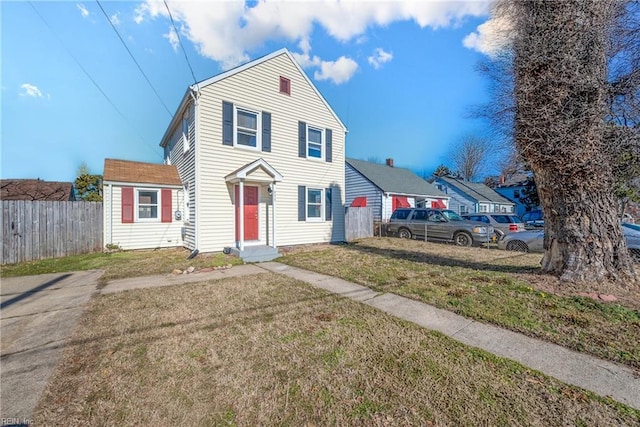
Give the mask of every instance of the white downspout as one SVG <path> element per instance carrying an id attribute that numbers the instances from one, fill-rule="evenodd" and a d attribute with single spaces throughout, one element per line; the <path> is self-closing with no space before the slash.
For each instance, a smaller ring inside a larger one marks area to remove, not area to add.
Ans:
<path id="1" fill-rule="evenodd" d="M 199 89 L 197 85 L 195 90 L 192 89 L 191 94 L 194 104 L 194 140 L 193 144 L 195 145 L 194 154 L 194 180 L 193 185 L 194 199 L 193 204 L 194 202 L 194 250 L 198 250 L 199 246 L 199 225 L 200 221 L 199 208 L 200 207 L 198 189 L 199 191 L 199 153 L 200 149 L 199 132 L 199 106 L 198 102 L 199 96 Z M 186 194 L 185 197 L 189 198 L 190 194 Z M 188 220 L 192 220 L 191 215 Z M 189 203 L 189 209 L 191 207 Z"/>

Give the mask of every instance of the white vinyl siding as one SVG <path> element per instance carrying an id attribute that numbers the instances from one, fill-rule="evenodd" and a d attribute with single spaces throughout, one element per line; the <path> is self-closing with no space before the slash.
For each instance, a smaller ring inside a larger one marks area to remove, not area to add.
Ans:
<path id="1" fill-rule="evenodd" d="M 225 182 L 225 177 L 234 171 L 261 157 L 283 176 L 283 181 L 276 184 L 276 229 L 278 246 L 344 240 L 344 150 L 345 136 L 342 126 L 285 53 L 202 88 L 199 103 L 199 151 L 196 219 L 198 224 L 200 252 L 219 251 L 235 243 L 235 212 L 233 202 L 233 185 Z M 222 101 L 271 112 L 271 152 L 244 150 L 222 144 Z M 298 222 L 298 185 L 308 185 L 309 177 L 313 177 L 313 188 L 323 188 L 333 187 L 333 221 Z M 332 129 L 332 162 L 320 162 L 298 157 L 298 121 L 312 123 L 315 128 Z M 259 218 L 272 218 L 271 206 L 267 217 L 266 209 L 270 200 L 265 184 L 261 188 L 259 212 Z M 278 96 L 280 75 L 286 75 L 291 80 L 292 96 Z M 260 220 L 260 236 L 267 236 L 266 221 Z M 246 182 L 251 185 L 251 175 Z"/>
<path id="2" fill-rule="evenodd" d="M 115 244 L 126 250 L 177 247 L 183 246 L 182 235 L 183 222 L 173 219 L 171 223 L 163 223 L 159 220 L 128 223 L 122 223 L 122 186 L 113 185 L 113 193 L 106 192 L 105 197 L 105 202 L 111 213 L 110 236 L 108 232 L 105 238 L 105 244 Z M 183 190 L 172 189 L 172 208 L 179 206 L 180 194 Z M 143 189 L 141 185 L 131 184 L 137 189 Z M 157 210 L 160 218 L 160 203 Z M 136 197 L 136 190 L 133 195 Z"/>
<path id="3" fill-rule="evenodd" d="M 196 152 L 199 148 L 196 144 L 195 137 L 196 133 L 195 124 L 195 111 L 191 103 L 189 106 L 189 121 L 187 138 L 189 142 L 185 141 L 183 131 L 182 125 L 176 126 L 165 149 L 165 158 L 168 159 L 168 163 L 176 166 L 181 180 L 188 190 L 186 194 L 183 191 L 179 203 L 174 207 L 182 210 L 184 205 L 188 205 L 190 211 L 183 213 L 183 219 L 179 222 L 185 227 L 184 246 L 192 250 L 196 249 L 195 244 L 195 186 L 195 160 Z M 189 145 L 190 149 L 185 152 L 184 145 Z"/>
<path id="4" fill-rule="evenodd" d="M 383 194 L 381 190 L 351 166 L 347 163 L 345 163 L 345 179 L 346 183 L 345 202 L 345 206 L 349 207 L 356 197 L 367 197 L 367 206 L 372 208 L 374 220 L 381 220 L 382 216 L 382 202 Z"/>

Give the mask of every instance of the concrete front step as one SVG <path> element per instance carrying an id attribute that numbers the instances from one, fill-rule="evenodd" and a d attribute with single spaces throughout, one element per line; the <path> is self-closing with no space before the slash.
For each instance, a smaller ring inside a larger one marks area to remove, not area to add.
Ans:
<path id="1" fill-rule="evenodd" d="M 242 252 L 237 248 L 231 248 L 231 254 L 239 257 L 246 262 L 262 262 L 271 261 L 281 256 L 277 249 L 269 246 L 263 245 L 258 246 L 246 246 Z"/>

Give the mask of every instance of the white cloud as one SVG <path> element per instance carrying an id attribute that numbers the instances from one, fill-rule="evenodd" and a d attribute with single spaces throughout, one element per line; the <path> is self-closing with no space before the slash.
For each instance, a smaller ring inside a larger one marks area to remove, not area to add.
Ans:
<path id="1" fill-rule="evenodd" d="M 320 71 L 316 71 L 314 74 L 314 78 L 318 80 L 332 80 L 335 84 L 339 84 L 349 81 L 358 69 L 358 64 L 353 59 L 343 56 L 335 61 L 323 61 L 320 66 Z"/>
<path id="2" fill-rule="evenodd" d="M 390 62 L 393 58 L 393 54 L 385 51 L 381 48 L 376 48 L 373 55 L 368 57 L 368 62 L 376 69 L 380 69 L 384 63 Z"/>
<path id="3" fill-rule="evenodd" d="M 179 44 L 179 39 L 177 34 L 174 28 L 170 27 L 169 31 L 167 34 L 163 34 L 164 38 L 168 39 L 175 53 L 177 51 Z"/>
<path id="4" fill-rule="evenodd" d="M 25 91 L 19 94 L 22 96 L 27 96 L 36 98 L 40 98 L 44 97 L 40 89 L 36 86 L 28 83 L 23 83 L 20 87 Z"/>
<path id="5" fill-rule="evenodd" d="M 117 12 L 111 16 L 110 19 L 111 23 L 116 26 L 120 24 L 121 22 L 119 16 L 119 14 L 121 13 Z"/>
<path id="6" fill-rule="evenodd" d="M 87 18 L 89 15 L 90 14 L 87 8 L 81 3 L 77 3 L 76 6 L 79 10 L 83 18 Z"/>
<path id="7" fill-rule="evenodd" d="M 458 25 L 466 16 L 481 16 L 487 13 L 489 0 L 447 1 L 417 1 L 413 0 L 369 1 L 346 1 L 324 0 L 304 1 L 260 0 L 256 2 L 234 1 L 216 2 L 214 8 L 208 1 L 187 2 L 166 0 L 174 20 L 181 25 L 180 35 L 194 44 L 201 55 L 219 62 L 225 68 L 230 68 L 248 60 L 249 56 L 247 52 L 263 46 L 265 42 L 282 40 L 292 42 L 308 40 L 315 26 L 321 26 L 332 38 L 343 42 L 353 40 L 357 42 L 365 40 L 367 30 L 374 27 L 383 27 L 399 21 L 412 21 L 421 27 L 442 27 Z M 135 9 L 134 20 L 139 24 L 145 22 L 147 18 L 168 17 L 168 12 L 163 1 L 147 0 Z M 303 51 L 301 59 L 317 66 L 319 59 L 308 55 L 310 47 Z M 324 68 L 331 68 L 328 64 Z"/>
<path id="8" fill-rule="evenodd" d="M 512 28 L 511 23 L 504 18 L 492 18 L 477 27 L 476 31 L 466 36 L 463 41 L 463 45 L 468 48 L 493 57 L 509 44 L 511 40 Z"/>

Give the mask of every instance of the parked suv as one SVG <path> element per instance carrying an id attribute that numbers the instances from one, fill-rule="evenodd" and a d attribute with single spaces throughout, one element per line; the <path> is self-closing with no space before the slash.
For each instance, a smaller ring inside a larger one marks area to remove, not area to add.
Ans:
<path id="1" fill-rule="evenodd" d="M 497 239 L 501 238 L 505 234 L 513 232 L 525 231 L 525 225 L 517 215 L 512 213 L 502 213 L 496 212 L 494 213 L 477 213 L 462 215 L 463 218 L 468 220 L 481 222 L 493 226 L 494 228 Z"/>
<path id="2" fill-rule="evenodd" d="M 394 211 L 390 220 L 388 230 L 402 238 L 425 237 L 429 240 L 452 242 L 460 246 L 468 246 L 487 242 L 494 233 L 493 227 L 483 223 L 465 220 L 452 210 L 442 209 L 414 208 L 399 208 Z"/>
<path id="3" fill-rule="evenodd" d="M 528 212 L 524 213 L 521 218 L 527 229 L 540 228 L 544 227 L 544 219 L 542 210 L 535 210 Z"/>

